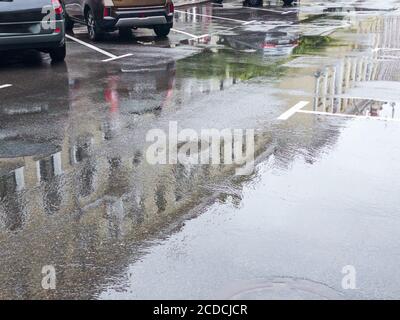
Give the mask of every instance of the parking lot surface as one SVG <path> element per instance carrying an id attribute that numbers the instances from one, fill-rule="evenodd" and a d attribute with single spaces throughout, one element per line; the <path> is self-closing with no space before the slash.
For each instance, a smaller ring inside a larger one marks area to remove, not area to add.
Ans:
<path id="1" fill-rule="evenodd" d="M 64 64 L 52 64 L 48 58 L 34 51 L 2 54 L 0 65 L 0 298 L 163 299 L 233 299 L 274 298 L 319 299 L 400 298 L 399 258 L 400 156 L 400 71 L 400 1 L 333 1 L 329 2 L 303 1 L 297 6 L 284 8 L 273 1 L 261 7 L 244 7 L 242 1 L 232 0 L 219 5 L 210 2 L 176 7 L 173 30 L 167 39 L 156 38 L 151 30 L 135 30 L 132 38 L 121 38 L 114 32 L 100 42 L 89 42 L 85 26 L 76 26 L 67 39 L 67 58 Z M 235 176 L 230 166 L 212 165 L 193 166 L 180 164 L 150 165 L 146 160 L 146 136 L 152 128 L 167 130 L 171 122 L 177 122 L 178 128 L 255 129 L 255 171 L 249 176 Z M 42 267 L 53 265 L 57 271 L 57 289 L 42 289 Z M 356 286 L 347 287 L 342 283 L 348 269 L 355 272 Z M 275 46 L 276 40 L 286 45 Z"/>

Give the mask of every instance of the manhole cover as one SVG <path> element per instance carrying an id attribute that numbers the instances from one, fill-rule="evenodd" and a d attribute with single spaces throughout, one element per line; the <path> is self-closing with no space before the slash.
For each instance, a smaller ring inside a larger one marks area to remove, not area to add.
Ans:
<path id="1" fill-rule="evenodd" d="M 229 299 L 236 300 L 322 300 L 335 300 L 343 298 L 342 294 L 326 285 L 305 279 L 282 277 L 265 280 L 260 280 L 237 284 L 228 296 Z"/>

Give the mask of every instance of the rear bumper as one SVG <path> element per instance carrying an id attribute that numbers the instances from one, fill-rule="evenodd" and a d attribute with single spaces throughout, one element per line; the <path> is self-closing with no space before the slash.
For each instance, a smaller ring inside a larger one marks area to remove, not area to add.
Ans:
<path id="1" fill-rule="evenodd" d="M 153 17 L 136 18 L 138 17 L 128 18 L 123 18 L 119 19 L 115 25 L 115 27 L 144 27 L 148 26 L 157 25 L 167 24 L 167 20 L 165 16 L 151 16 Z"/>
<path id="2" fill-rule="evenodd" d="M 156 8 L 147 9 L 143 8 L 138 8 L 116 9 L 112 12 L 112 16 L 103 18 L 99 25 L 104 29 L 114 29 L 122 27 L 135 28 L 135 27 L 150 28 L 158 25 L 173 24 L 173 14 L 168 14 L 166 7 L 158 7 Z"/>
<path id="3" fill-rule="evenodd" d="M 61 21 L 56 23 L 56 27 L 60 29 L 60 32 L 48 34 L 34 34 L 20 35 L 4 36 L 0 36 L 0 51 L 4 50 L 25 49 L 40 49 L 55 48 L 64 45 L 65 41 L 65 32 L 64 23 Z"/>

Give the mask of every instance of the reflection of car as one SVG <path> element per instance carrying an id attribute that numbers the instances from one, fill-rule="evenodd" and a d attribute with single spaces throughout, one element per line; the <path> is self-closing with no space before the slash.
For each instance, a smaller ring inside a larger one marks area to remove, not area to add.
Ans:
<path id="1" fill-rule="evenodd" d="M 158 36 L 163 37 L 168 35 L 173 25 L 173 20 L 174 6 L 172 0 L 61 0 L 66 10 L 66 17 L 67 29 L 72 29 L 74 22 L 80 22 L 85 23 L 88 27 L 89 36 L 91 40 L 99 40 L 105 32 L 110 31 L 119 30 L 122 36 L 129 35 L 132 28 L 152 28 Z"/>
<path id="2" fill-rule="evenodd" d="M 123 114 L 133 114 L 137 115 L 146 114 L 157 114 L 167 105 L 172 97 L 175 82 L 176 68 L 175 63 L 172 62 L 167 64 L 148 69 L 144 73 L 133 69 L 133 72 L 123 69 L 123 73 L 117 77 L 109 77 L 107 86 L 104 91 L 105 100 L 110 104 L 110 112 L 117 111 Z"/>
<path id="3" fill-rule="evenodd" d="M 270 32 L 266 33 L 264 41 L 261 46 L 265 54 L 282 55 L 287 55 L 291 54 L 294 49 L 298 46 L 298 36 L 293 34 L 286 33 L 286 32 L 277 31 L 275 32 Z"/>
<path id="4" fill-rule="evenodd" d="M 66 55 L 64 23 L 62 15 L 63 11 L 59 0 L 2 0 L 0 4 L 0 50 L 27 49 L 37 49 L 44 52 L 49 53 L 53 61 L 63 61 Z"/>
<path id="5" fill-rule="evenodd" d="M 280 31 L 270 31 L 266 32 L 256 31 L 247 31 L 239 35 L 231 36 L 222 36 L 219 42 L 221 44 L 227 45 L 237 50 L 249 50 L 260 51 L 267 55 L 289 55 L 298 45 L 298 35 Z"/>

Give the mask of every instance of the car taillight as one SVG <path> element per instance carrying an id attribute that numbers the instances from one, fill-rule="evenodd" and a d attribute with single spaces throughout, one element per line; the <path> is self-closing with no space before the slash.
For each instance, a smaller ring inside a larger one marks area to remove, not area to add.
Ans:
<path id="1" fill-rule="evenodd" d="M 277 45 L 276 44 L 268 43 L 264 43 L 262 46 L 263 49 L 276 48 Z"/>
<path id="2" fill-rule="evenodd" d="M 109 7 L 104 7 L 103 14 L 104 17 L 110 17 L 111 15 L 111 8 Z"/>
<path id="3" fill-rule="evenodd" d="M 172 1 L 168 1 L 167 6 L 167 10 L 168 14 L 173 14 L 175 9 L 174 6 L 173 2 Z"/>
<path id="4" fill-rule="evenodd" d="M 52 0 L 52 4 L 54 11 L 56 15 L 62 15 L 63 13 L 63 9 L 61 4 L 59 0 Z"/>

